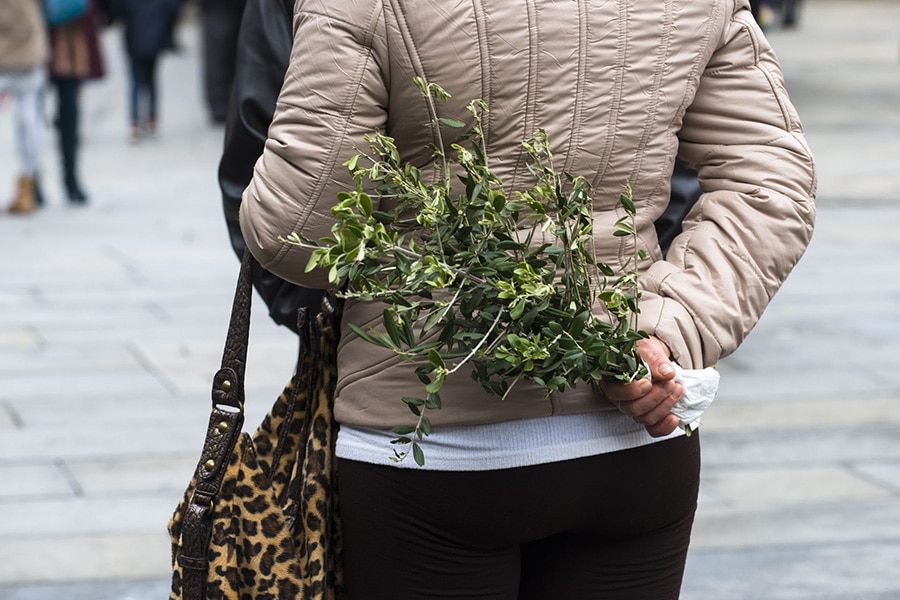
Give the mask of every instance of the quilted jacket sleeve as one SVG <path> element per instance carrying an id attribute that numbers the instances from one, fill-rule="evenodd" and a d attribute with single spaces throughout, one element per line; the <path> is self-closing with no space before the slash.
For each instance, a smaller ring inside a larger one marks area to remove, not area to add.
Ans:
<path id="1" fill-rule="evenodd" d="M 304 272 L 311 252 L 305 249 L 279 242 L 279 237 L 298 231 L 313 241 L 328 236 L 335 220 L 330 211 L 339 191 L 353 188 L 352 179 L 343 163 L 360 150 L 368 147 L 363 137 L 384 126 L 387 118 L 387 90 L 372 45 L 379 37 L 378 27 L 382 25 L 382 13 L 378 2 L 351 2 L 337 3 L 307 2 L 294 17 L 293 46 L 288 69 L 262 155 L 255 165 L 253 178 L 244 193 L 240 209 L 240 225 L 247 247 L 264 268 L 291 282 L 308 287 L 324 289 L 330 287 L 326 271 Z"/>
<path id="2" fill-rule="evenodd" d="M 813 159 L 804 138 L 799 118 L 787 95 L 782 74 L 774 54 L 742 1 L 728 18 L 723 37 L 705 69 L 694 98 L 684 118 L 680 139 L 680 157 L 699 171 L 703 194 L 683 223 L 683 233 L 673 241 L 666 260 L 654 263 L 644 277 L 645 290 L 639 326 L 669 343 L 676 361 L 685 367 L 701 368 L 734 351 L 749 333 L 810 242 L 814 224 L 816 179 Z"/>

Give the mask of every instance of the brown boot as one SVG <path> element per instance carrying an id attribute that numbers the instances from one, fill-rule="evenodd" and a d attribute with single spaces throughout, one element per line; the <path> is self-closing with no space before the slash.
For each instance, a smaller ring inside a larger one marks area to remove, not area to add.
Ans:
<path id="1" fill-rule="evenodd" d="M 33 177 L 21 176 L 18 180 L 18 184 L 16 194 L 8 209 L 10 213 L 23 214 L 34 212 L 37 208 L 37 204 L 35 188 L 35 180 Z"/>

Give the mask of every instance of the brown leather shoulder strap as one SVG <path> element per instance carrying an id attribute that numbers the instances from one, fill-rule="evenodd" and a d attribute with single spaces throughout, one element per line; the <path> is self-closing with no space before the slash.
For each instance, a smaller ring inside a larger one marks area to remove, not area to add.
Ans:
<path id="1" fill-rule="evenodd" d="M 183 600 L 204 600 L 208 563 L 207 559 L 214 500 L 220 489 L 226 468 L 241 433 L 244 419 L 244 379 L 249 337 L 252 290 L 251 275 L 252 262 L 249 251 L 245 250 L 237 283 L 221 366 L 213 378 L 212 407 L 202 454 L 196 470 L 196 486 L 185 514 L 181 535 L 181 551 L 178 559 L 183 571 L 182 594 Z"/>

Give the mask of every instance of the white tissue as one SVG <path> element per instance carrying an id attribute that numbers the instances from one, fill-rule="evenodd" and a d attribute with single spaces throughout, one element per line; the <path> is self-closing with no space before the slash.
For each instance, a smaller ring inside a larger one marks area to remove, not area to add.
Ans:
<path id="1" fill-rule="evenodd" d="M 718 390 L 720 374 L 713 366 L 702 369 L 684 369 L 674 363 L 676 374 L 674 381 L 681 383 L 684 389 L 684 394 L 677 404 L 673 407 L 672 413 L 680 419 L 680 427 L 686 431 L 691 431 L 699 427 L 701 414 L 708 408 L 715 398 Z"/>

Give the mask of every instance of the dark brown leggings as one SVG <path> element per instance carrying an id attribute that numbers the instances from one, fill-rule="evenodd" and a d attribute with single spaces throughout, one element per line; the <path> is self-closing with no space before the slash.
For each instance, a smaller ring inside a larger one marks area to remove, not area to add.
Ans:
<path id="1" fill-rule="evenodd" d="M 349 600 L 439 599 L 522 600 L 678 599 L 698 493 L 700 464 L 699 434 L 689 437 L 683 437 L 629 450 L 574 460 L 499 471 L 447 472 L 405 469 L 341 460 L 338 468 L 344 536 L 344 559 Z"/>

